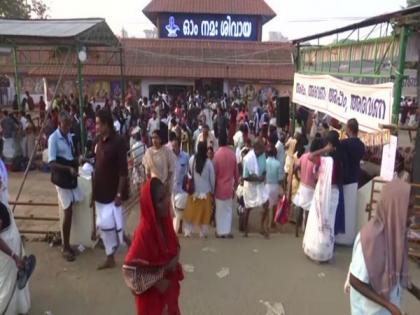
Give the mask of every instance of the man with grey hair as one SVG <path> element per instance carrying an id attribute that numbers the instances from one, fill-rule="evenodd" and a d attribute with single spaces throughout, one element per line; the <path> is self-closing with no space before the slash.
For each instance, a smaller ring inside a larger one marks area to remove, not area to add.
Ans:
<path id="1" fill-rule="evenodd" d="M 70 131 L 72 125 L 72 121 L 70 116 L 67 112 L 63 111 L 59 115 L 59 126 L 50 136 L 48 140 L 48 161 L 51 168 L 51 182 L 55 184 L 58 195 L 58 200 L 61 208 L 64 212 L 62 229 L 63 241 L 63 257 L 68 261 L 75 261 L 75 254 L 70 245 L 70 235 L 72 219 L 72 207 L 73 203 L 83 200 L 83 196 L 77 185 L 78 164 Z"/>

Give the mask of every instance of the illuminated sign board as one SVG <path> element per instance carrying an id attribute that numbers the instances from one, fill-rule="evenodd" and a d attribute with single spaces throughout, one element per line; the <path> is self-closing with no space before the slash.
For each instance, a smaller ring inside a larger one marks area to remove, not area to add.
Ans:
<path id="1" fill-rule="evenodd" d="M 257 22 L 257 16 L 231 15 L 224 15 L 180 14 L 162 14 L 160 17 L 160 38 L 181 39 L 207 39 L 226 40 L 249 41 L 258 41 Z"/>

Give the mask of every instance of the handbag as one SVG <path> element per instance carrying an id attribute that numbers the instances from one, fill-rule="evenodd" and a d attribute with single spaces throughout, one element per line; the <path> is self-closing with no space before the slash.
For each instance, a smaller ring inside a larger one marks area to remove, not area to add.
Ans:
<path id="1" fill-rule="evenodd" d="M 122 272 L 124 280 L 127 286 L 131 291 L 137 295 L 139 295 L 145 292 L 152 287 L 158 282 L 164 278 L 164 268 L 159 268 L 154 271 L 149 271 L 151 270 L 146 271 L 142 270 L 140 273 L 140 269 L 134 266 L 124 265 L 122 267 Z"/>
<path id="2" fill-rule="evenodd" d="M 276 210 L 274 221 L 278 224 L 286 224 L 288 220 L 288 217 L 289 203 L 285 195 L 283 195 L 283 196 L 279 201 Z"/>
<path id="3" fill-rule="evenodd" d="M 77 176 L 72 175 L 68 170 L 60 170 L 52 168 L 51 173 L 51 182 L 57 186 L 64 189 L 75 189 L 77 186 Z M 69 166 L 76 169 L 78 165 L 76 160 L 68 160 L 61 157 L 57 157 L 55 161 L 58 164 L 66 166 Z"/>
<path id="4" fill-rule="evenodd" d="M 191 174 L 189 169 L 188 173 L 184 176 L 183 180 L 182 189 L 187 193 L 190 195 L 194 194 L 195 190 L 194 175 L 195 163 L 195 159 L 194 157 L 193 164 Z"/>

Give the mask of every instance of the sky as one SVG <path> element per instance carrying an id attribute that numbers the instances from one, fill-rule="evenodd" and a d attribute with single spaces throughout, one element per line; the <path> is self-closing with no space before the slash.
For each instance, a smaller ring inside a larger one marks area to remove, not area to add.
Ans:
<path id="1" fill-rule="evenodd" d="M 294 39 L 351 24 L 372 16 L 401 9 L 406 4 L 406 0 L 266 0 L 267 4 L 276 12 L 277 16 L 263 27 L 263 40 L 267 40 L 269 31 L 280 32 L 289 39 Z M 117 35 L 121 34 L 121 29 L 124 28 L 128 33 L 128 37 L 144 37 L 143 29 L 153 29 L 153 24 L 143 15 L 142 10 L 151 0 L 120 0 L 116 1 L 104 0 L 43 0 L 50 8 L 49 14 L 51 18 L 76 18 L 99 17 L 104 18 Z"/>

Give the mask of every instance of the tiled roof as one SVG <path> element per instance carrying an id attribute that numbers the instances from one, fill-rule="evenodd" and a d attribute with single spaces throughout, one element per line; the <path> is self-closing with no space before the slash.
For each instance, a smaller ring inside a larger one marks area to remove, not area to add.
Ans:
<path id="1" fill-rule="evenodd" d="M 124 68 L 125 76 L 142 78 L 149 77 L 182 78 L 222 78 L 244 80 L 272 80 L 289 82 L 293 80 L 294 68 L 292 62 L 292 56 L 293 47 L 289 44 L 278 43 L 211 41 L 201 40 L 131 39 L 122 39 L 124 54 Z M 99 56 L 100 51 L 90 50 L 88 54 L 88 61 L 83 67 L 83 75 L 87 76 L 116 77 L 120 75 L 119 59 L 116 53 L 111 59 L 108 55 L 103 57 Z M 59 76 L 62 70 L 62 63 L 57 63 L 53 65 L 48 61 L 53 52 L 43 52 L 40 61 L 37 51 L 25 52 L 25 58 L 30 61 L 33 57 L 33 63 L 43 64 L 39 66 L 19 66 L 19 73 L 37 76 Z M 13 74 L 14 70 L 10 58 L 8 60 L 0 59 L 0 72 Z M 76 60 L 73 56 L 69 65 L 64 67 L 63 75 L 76 76 Z M 103 64 L 97 65 L 93 64 L 96 62 Z M 109 62 L 104 64 L 103 60 Z"/>
<path id="2" fill-rule="evenodd" d="M 225 78 L 238 79 L 283 80 L 292 81 L 294 69 L 291 56 L 293 49 L 291 44 L 251 42 L 238 42 L 194 40 L 136 39 L 127 39 L 123 41 L 126 65 L 131 64 L 126 69 L 126 75 L 130 76 L 139 72 L 144 76 L 154 76 L 194 78 Z"/>
<path id="3" fill-rule="evenodd" d="M 276 16 L 275 12 L 268 6 L 264 0 L 153 0 L 143 9 L 143 13 L 147 16 L 154 22 L 157 13 L 200 13 L 227 14 L 250 15 L 256 15 L 265 17 L 265 21 L 266 21 Z"/>

